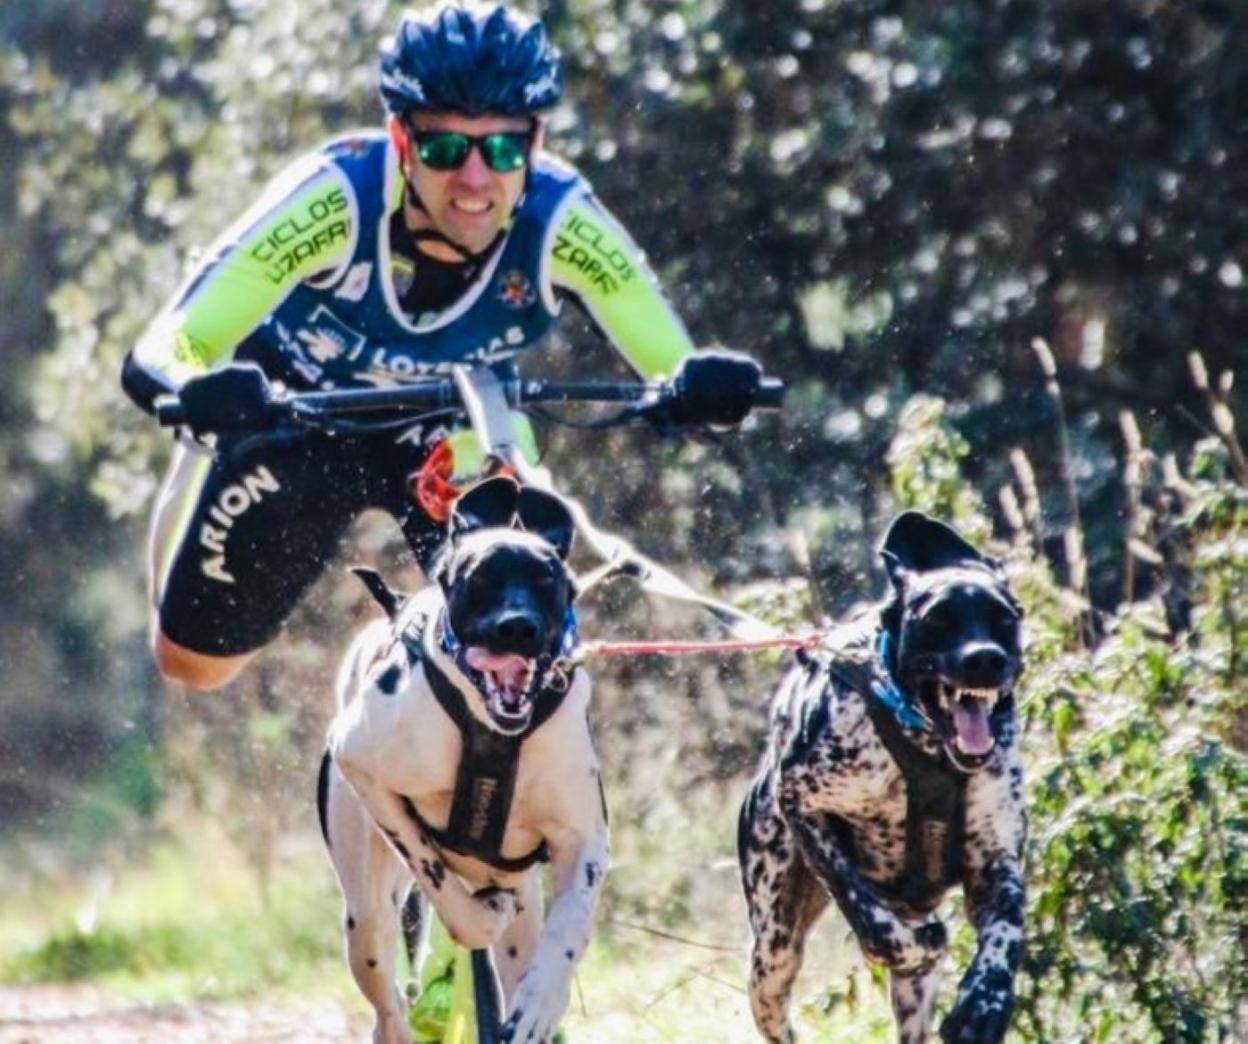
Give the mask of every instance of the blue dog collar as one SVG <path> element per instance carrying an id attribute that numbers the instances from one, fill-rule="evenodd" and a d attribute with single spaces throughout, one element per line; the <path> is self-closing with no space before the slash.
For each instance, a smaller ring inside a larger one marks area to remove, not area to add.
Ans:
<path id="1" fill-rule="evenodd" d="M 566 611 L 561 634 L 555 645 L 556 651 L 555 656 L 556 660 L 564 659 L 571 656 L 579 642 L 578 621 L 573 605 L 569 604 Z"/>
<path id="2" fill-rule="evenodd" d="M 442 652 L 458 663 L 457 657 L 460 650 L 460 642 L 452 630 L 448 614 L 445 610 L 439 614 L 439 622 L 438 645 Z"/>
<path id="3" fill-rule="evenodd" d="M 886 629 L 880 628 L 876 642 L 875 656 L 878 669 L 872 679 L 871 686 L 873 695 L 886 707 L 901 727 L 916 731 L 930 731 L 931 726 L 897 685 L 888 666 L 891 658 L 891 636 Z"/>

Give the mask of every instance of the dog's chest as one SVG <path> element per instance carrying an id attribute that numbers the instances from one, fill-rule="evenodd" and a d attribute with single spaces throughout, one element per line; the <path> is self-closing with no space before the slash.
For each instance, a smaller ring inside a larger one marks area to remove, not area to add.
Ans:
<path id="1" fill-rule="evenodd" d="M 580 678 L 558 711 L 538 730 L 518 745 L 514 777 L 506 803 L 505 820 L 498 854 L 510 861 L 527 857 L 562 826 L 579 827 L 587 818 L 585 806 L 597 810 L 599 799 L 597 762 L 589 739 L 587 723 L 588 680 Z M 470 805 L 487 809 L 496 795 L 478 792 L 497 783 L 488 774 L 465 781 L 461 776 L 464 749 L 464 736 L 443 710 L 419 671 L 413 673 L 413 685 L 398 695 L 393 711 L 378 723 L 387 738 L 377 748 L 372 762 L 386 788 L 403 798 L 424 824 L 441 833 L 451 827 L 457 794 L 470 787 Z M 443 851 L 452 869 L 468 878 L 506 884 L 516 875 L 450 849 Z M 375 704 L 386 698 L 374 689 L 364 697 Z M 471 821 L 459 825 L 472 829 Z"/>
<path id="2" fill-rule="evenodd" d="M 822 677 L 810 679 L 799 695 L 781 759 L 781 768 L 790 786 L 802 793 L 804 806 L 835 815 L 851 828 L 859 870 L 868 878 L 880 881 L 893 878 L 903 867 L 905 855 L 907 802 L 905 777 L 880 740 L 868 716 L 862 696 Z"/>

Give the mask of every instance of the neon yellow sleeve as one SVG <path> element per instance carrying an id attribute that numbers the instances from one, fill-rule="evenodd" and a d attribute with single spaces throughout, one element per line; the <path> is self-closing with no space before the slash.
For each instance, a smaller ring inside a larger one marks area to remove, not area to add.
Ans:
<path id="1" fill-rule="evenodd" d="M 453 471 L 452 480 L 459 483 L 479 476 L 485 464 L 485 451 L 481 440 L 471 427 L 452 432 L 447 438 L 452 448 Z M 528 415 L 512 410 L 512 419 L 519 452 L 525 461 L 531 465 L 538 465 L 540 458 L 536 435 Z"/>
<path id="2" fill-rule="evenodd" d="M 575 294 L 626 361 L 644 378 L 653 379 L 669 376 L 694 346 L 685 327 L 668 302 L 643 253 L 616 220 L 592 195 L 577 196 L 566 206 L 552 240 L 548 261 L 552 284 Z"/>
<path id="3" fill-rule="evenodd" d="M 137 363 L 179 385 L 229 357 L 240 342 L 274 310 L 298 283 L 312 275 L 337 269 L 348 260 L 353 248 L 356 211 L 347 179 L 331 164 L 304 161 L 291 168 L 270 185 L 262 197 L 216 242 L 173 299 L 148 329 L 133 353 Z"/>

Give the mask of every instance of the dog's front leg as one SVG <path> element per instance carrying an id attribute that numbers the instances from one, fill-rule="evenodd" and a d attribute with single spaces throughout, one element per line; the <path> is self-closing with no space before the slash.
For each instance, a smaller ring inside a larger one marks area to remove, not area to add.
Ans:
<path id="1" fill-rule="evenodd" d="M 1013 981 L 1021 956 L 1024 910 L 1024 888 L 1019 861 L 1011 856 L 1001 856 L 988 862 L 975 873 L 967 888 L 967 906 L 978 935 L 977 953 L 961 981 L 953 1007 L 941 1026 L 941 1039 L 948 1044 L 995 1044 L 1004 1038 L 1012 1010 L 1014 998 Z"/>
<path id="2" fill-rule="evenodd" d="M 604 823 L 602 829 L 586 837 L 547 838 L 552 855 L 553 899 L 539 938 L 532 962 L 522 977 L 503 1032 L 503 1040 L 509 1044 L 540 1044 L 550 1037 L 567 1006 L 574 967 L 588 946 L 594 914 L 602 887 L 608 862 L 608 841 Z"/>
<path id="3" fill-rule="evenodd" d="M 939 968 L 933 967 L 926 972 L 916 975 L 903 975 L 894 971 L 890 977 L 890 997 L 898 1034 L 899 1044 L 920 1044 L 927 1040 L 940 979 Z"/>
<path id="4" fill-rule="evenodd" d="M 869 959 L 884 965 L 894 973 L 909 976 L 922 975 L 936 964 L 946 951 L 947 935 L 943 923 L 935 918 L 916 924 L 909 924 L 882 904 L 869 885 L 852 865 L 840 836 L 843 824 L 827 813 L 806 804 L 806 788 L 786 777 L 781 785 L 780 803 L 782 811 L 811 869 L 829 890 Z"/>
<path id="5" fill-rule="evenodd" d="M 408 889 L 409 875 L 382 838 L 337 769 L 327 760 L 324 766 L 325 780 L 323 809 L 325 837 L 344 898 L 344 929 L 348 961 L 354 980 L 373 1007 L 376 1017 L 372 1044 L 411 1044 L 406 1015 L 407 1004 L 396 983 L 395 954 L 399 931 L 399 904 Z"/>
<path id="6" fill-rule="evenodd" d="M 411 816 L 409 804 L 336 751 L 335 761 L 378 827 L 415 878 L 418 886 L 427 897 L 455 942 L 470 949 L 488 948 L 498 942 L 515 914 L 515 896 L 510 890 L 487 889 L 475 894 L 470 892 L 456 875 L 450 871 L 422 825 Z"/>
<path id="7" fill-rule="evenodd" d="M 543 898 L 540 876 L 536 869 L 526 873 L 516 890 L 517 913 L 500 941 L 493 949 L 494 962 L 501 982 L 507 1010 L 511 1010 L 522 974 L 532 963 L 542 928 Z"/>

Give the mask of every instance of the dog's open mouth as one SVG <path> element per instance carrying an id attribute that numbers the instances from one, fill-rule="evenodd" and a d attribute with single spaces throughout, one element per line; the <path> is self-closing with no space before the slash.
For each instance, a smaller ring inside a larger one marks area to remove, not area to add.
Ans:
<path id="1" fill-rule="evenodd" d="M 940 708 L 948 717 L 950 734 L 948 738 L 957 753 L 973 758 L 981 758 L 991 753 L 995 744 L 990 717 L 1002 692 L 998 689 L 984 689 L 962 688 L 941 680 L 938 684 Z"/>
<path id="2" fill-rule="evenodd" d="M 469 646 L 463 656 L 468 667 L 478 674 L 483 683 L 480 688 L 491 716 L 503 727 L 522 728 L 528 721 L 532 712 L 530 694 L 536 669 L 536 661 L 511 653 L 495 653 L 481 646 Z"/>
<path id="3" fill-rule="evenodd" d="M 998 739 L 993 733 L 993 714 L 1006 690 L 998 689 L 973 689 L 940 679 L 935 681 L 935 727 L 952 760 L 968 772 L 985 764 L 996 749 Z"/>

